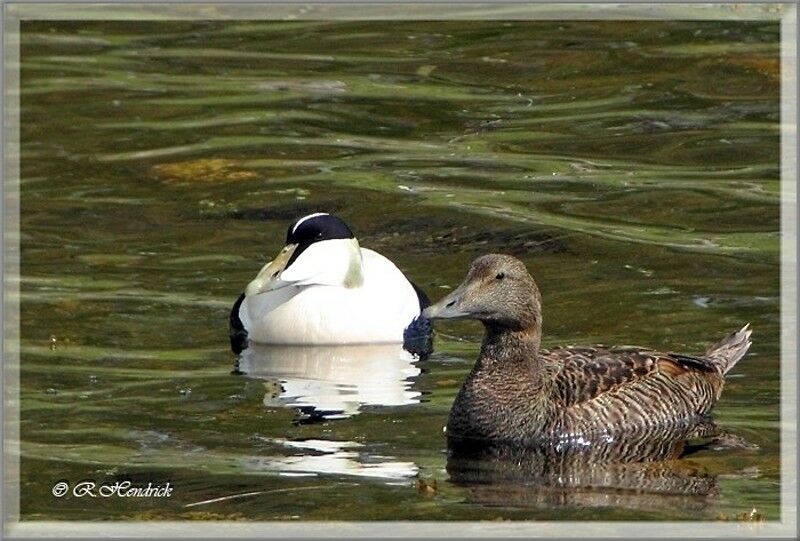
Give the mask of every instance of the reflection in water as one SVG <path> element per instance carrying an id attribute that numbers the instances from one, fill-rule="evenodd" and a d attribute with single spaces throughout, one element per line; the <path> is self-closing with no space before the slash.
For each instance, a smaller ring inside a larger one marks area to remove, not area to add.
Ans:
<path id="1" fill-rule="evenodd" d="M 279 439 L 268 439 L 272 443 L 277 443 L 304 454 L 281 457 L 250 458 L 246 469 L 275 471 L 287 476 L 302 476 L 322 474 L 329 474 L 376 478 L 390 481 L 394 480 L 404 482 L 418 473 L 418 467 L 412 462 L 393 461 L 390 457 L 366 454 L 358 450 L 363 446 L 354 442 L 343 442 L 324 440 L 313 440 L 291 441 Z"/>
<path id="2" fill-rule="evenodd" d="M 483 504 L 528 507 L 572 506 L 583 507 L 618 506 L 647 510 L 705 508 L 720 491 L 716 477 L 684 460 L 678 460 L 691 450 L 690 440 L 715 436 L 719 431 L 713 423 L 704 422 L 693 425 L 649 435 L 628 434 L 623 438 L 602 437 L 591 441 L 556 442 L 550 445 L 527 449 L 498 445 L 490 446 L 451 441 L 447 469 L 452 483 L 468 488 L 470 500 Z"/>
<path id="3" fill-rule="evenodd" d="M 249 377 L 263 379 L 272 384 L 267 389 L 264 400 L 265 405 L 296 407 L 302 411 L 305 423 L 325 419 L 345 418 L 357 414 L 363 405 L 398 406 L 419 403 L 420 392 L 412 389 L 412 378 L 420 374 L 420 369 L 413 362 L 417 359 L 398 344 L 347 346 L 281 346 L 252 344 L 239 358 L 238 369 Z"/>

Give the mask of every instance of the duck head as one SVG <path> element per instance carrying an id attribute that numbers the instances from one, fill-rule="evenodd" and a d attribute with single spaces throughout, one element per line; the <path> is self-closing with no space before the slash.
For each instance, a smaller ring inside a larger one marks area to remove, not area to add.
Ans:
<path id="1" fill-rule="evenodd" d="M 351 288 L 360 286 L 363 282 L 363 263 L 359 245 L 351 230 L 341 219 L 326 213 L 314 213 L 299 219 L 288 228 L 285 245 L 274 259 L 266 264 L 245 290 L 245 296 L 251 296 L 290 286 L 327 285 Z"/>
<path id="2" fill-rule="evenodd" d="M 487 328 L 519 331 L 541 331 L 541 302 L 538 287 L 521 261 L 511 256 L 499 254 L 488 254 L 474 260 L 463 283 L 447 296 L 424 311 L 423 315 L 432 319 L 475 319 L 481 321 Z"/>

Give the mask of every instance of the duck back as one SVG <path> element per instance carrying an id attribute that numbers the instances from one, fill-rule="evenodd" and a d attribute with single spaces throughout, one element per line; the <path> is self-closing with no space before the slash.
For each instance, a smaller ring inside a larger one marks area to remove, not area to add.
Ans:
<path id="1" fill-rule="evenodd" d="M 709 414 L 723 389 L 725 372 L 748 350 L 750 331 L 746 328 L 723 339 L 698 357 L 660 352 L 638 347 L 565 347 L 527 352 L 514 349 L 491 353 L 484 348 L 475 366 L 456 397 L 447 426 L 448 437 L 461 440 L 484 440 L 531 445 L 560 441 L 566 438 L 590 440 L 628 434 L 656 436 L 702 420 Z"/>
<path id="2" fill-rule="evenodd" d="M 239 316 L 250 340 L 257 343 L 276 344 L 318 344 L 402 343 L 404 331 L 420 313 L 420 301 L 414 287 L 400 270 L 388 259 L 374 251 L 362 248 L 364 279 L 360 286 L 351 288 L 325 285 L 290 286 L 244 299 L 239 308 Z"/>

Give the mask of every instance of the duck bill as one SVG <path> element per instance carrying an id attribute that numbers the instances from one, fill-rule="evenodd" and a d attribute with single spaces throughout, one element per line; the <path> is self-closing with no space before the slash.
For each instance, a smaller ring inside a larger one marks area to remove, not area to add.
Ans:
<path id="1" fill-rule="evenodd" d="M 470 317 L 469 313 L 461 309 L 462 299 L 464 292 L 464 287 L 460 286 L 450 294 L 436 303 L 430 306 L 423 311 L 422 315 L 430 319 L 460 319 Z"/>
<path id="2" fill-rule="evenodd" d="M 297 244 L 289 244 L 284 247 L 274 259 L 266 264 L 259 272 L 255 279 L 250 282 L 245 290 L 245 296 L 252 296 L 267 292 L 287 286 L 289 283 L 285 282 L 280 279 L 281 274 L 285 269 L 291 258 L 297 248 Z"/>

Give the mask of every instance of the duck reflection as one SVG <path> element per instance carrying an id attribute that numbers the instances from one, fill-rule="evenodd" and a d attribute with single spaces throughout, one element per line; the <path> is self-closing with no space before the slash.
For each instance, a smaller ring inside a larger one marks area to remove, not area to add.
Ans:
<path id="1" fill-rule="evenodd" d="M 302 476 L 335 475 L 380 479 L 389 484 L 405 484 L 419 472 L 416 463 L 397 461 L 388 456 L 370 454 L 360 443 L 313 439 L 294 441 L 279 439 L 268 439 L 269 443 L 276 444 L 292 453 L 288 456 L 277 456 L 252 458 L 248 461 L 247 468 L 254 471 L 268 470 L 284 476 Z"/>
<path id="2" fill-rule="evenodd" d="M 583 438 L 546 442 L 535 448 L 523 448 L 498 444 L 487 446 L 461 440 L 449 440 L 448 472 L 451 482 L 468 489 L 470 500 L 480 504 L 529 507 L 591 507 L 618 506 L 659 511 L 665 508 L 704 508 L 720 493 L 716 476 L 682 459 L 711 443 L 721 432 L 711 421 L 704 421 L 695 424 L 646 434 L 629 433 L 621 437 L 604 434 L 590 440 Z"/>
<path id="3" fill-rule="evenodd" d="M 398 344 L 347 346 L 282 346 L 253 344 L 241 354 L 237 364 L 238 371 L 252 378 L 264 379 L 267 390 L 264 400 L 265 405 L 299 408 L 301 415 L 298 421 L 306 423 L 329 419 L 344 418 L 357 414 L 363 406 L 399 406 L 418 403 L 421 393 L 413 388 L 413 379 L 422 371 L 414 364 L 417 358 Z"/>

